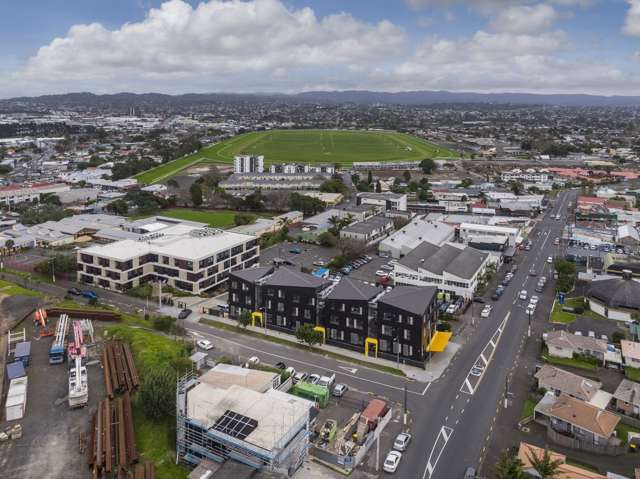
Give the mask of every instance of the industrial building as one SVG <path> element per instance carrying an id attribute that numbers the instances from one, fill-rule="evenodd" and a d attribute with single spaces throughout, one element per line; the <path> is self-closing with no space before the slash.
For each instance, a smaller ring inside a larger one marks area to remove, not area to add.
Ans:
<path id="1" fill-rule="evenodd" d="M 309 426 L 313 402 L 279 390 L 281 376 L 277 373 L 248 369 L 226 364 L 219 364 L 198 378 L 189 374 L 179 380 L 177 395 L 177 452 L 179 461 L 194 467 L 206 460 L 222 463 L 228 460 L 239 462 L 253 468 L 288 474 L 296 470 L 308 454 L 309 442 Z"/>
<path id="2" fill-rule="evenodd" d="M 455 240 L 455 229 L 451 226 L 445 223 L 438 221 L 433 221 L 424 216 L 417 216 L 411 219 L 409 223 L 389 237 L 380 242 L 379 249 L 380 252 L 386 253 L 396 259 L 406 255 L 422 243 L 427 242 L 437 246 L 440 246 L 447 242 Z"/>

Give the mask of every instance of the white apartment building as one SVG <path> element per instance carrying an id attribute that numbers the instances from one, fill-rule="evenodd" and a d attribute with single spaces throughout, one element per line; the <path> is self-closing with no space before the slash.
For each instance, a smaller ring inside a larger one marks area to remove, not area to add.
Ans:
<path id="1" fill-rule="evenodd" d="M 79 282 L 117 291 L 124 291 L 149 281 L 162 281 L 169 286 L 195 294 L 199 294 L 211 290 L 225 281 L 229 272 L 250 267 L 259 261 L 259 247 L 257 239 L 253 236 L 185 223 L 180 223 L 167 227 L 159 228 L 159 232 L 152 232 L 135 239 L 126 239 L 108 244 L 91 246 L 78 251 L 77 255 L 78 267 L 77 278 Z"/>
<path id="2" fill-rule="evenodd" d="M 459 230 L 460 240 L 461 238 L 465 244 L 477 237 L 485 237 L 489 236 L 496 237 L 507 237 L 509 246 L 514 246 L 520 242 L 520 230 L 516 228 L 485 224 L 461 223 Z"/>
<path id="3" fill-rule="evenodd" d="M 371 205 L 383 207 L 385 211 L 407 211 L 407 194 L 390 193 L 392 192 L 382 193 L 365 192 L 363 193 L 359 193 L 357 197 L 357 204 Z"/>
<path id="4" fill-rule="evenodd" d="M 553 175 L 550 173 L 543 170 L 530 169 L 522 170 L 517 168 L 512 170 L 502 172 L 501 177 L 502 181 L 508 182 L 509 181 L 523 181 L 537 183 L 544 183 L 553 181 Z"/>
<path id="5" fill-rule="evenodd" d="M 264 173 L 264 156 L 262 155 L 257 156 L 253 155 L 239 155 L 234 157 L 234 173 Z"/>

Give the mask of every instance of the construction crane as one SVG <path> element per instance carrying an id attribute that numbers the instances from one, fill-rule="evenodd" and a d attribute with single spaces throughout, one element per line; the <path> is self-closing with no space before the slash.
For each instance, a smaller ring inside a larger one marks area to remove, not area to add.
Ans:
<path id="1" fill-rule="evenodd" d="M 86 355 L 86 347 L 84 343 L 84 333 L 82 325 L 82 322 L 78 320 L 74 320 L 72 325 L 73 331 L 73 341 L 68 344 L 68 359 L 71 364 L 76 357 L 84 358 Z"/>
<path id="2" fill-rule="evenodd" d="M 75 356 L 75 365 L 69 369 L 69 382 L 68 405 L 73 408 L 85 406 L 88 402 L 88 379 L 86 366 L 82 366 L 82 360 L 79 356 Z"/>
<path id="3" fill-rule="evenodd" d="M 43 308 L 39 308 L 41 309 L 36 310 L 34 316 L 34 322 L 41 338 L 51 336 L 54 334 L 51 330 L 48 325 L 48 316 L 46 310 Z"/>
<path id="4" fill-rule="evenodd" d="M 64 362 L 65 345 L 68 331 L 69 319 L 68 314 L 61 314 L 57 323 L 53 342 L 49 354 L 49 364 L 59 364 Z"/>

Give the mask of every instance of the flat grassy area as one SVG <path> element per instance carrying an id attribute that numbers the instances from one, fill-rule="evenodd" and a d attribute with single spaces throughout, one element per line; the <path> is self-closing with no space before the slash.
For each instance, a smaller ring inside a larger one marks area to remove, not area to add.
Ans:
<path id="1" fill-rule="evenodd" d="M 229 228 L 235 226 L 234 221 L 234 217 L 237 212 L 232 210 L 197 210 L 182 208 L 171 208 L 173 209 L 162 210 L 151 216 L 165 216 L 178 219 L 205 223 L 212 227 L 223 228 Z M 133 216 L 132 219 L 137 219 L 150 216 L 151 215 L 145 215 L 141 216 Z M 254 214 L 254 221 L 257 216 Z"/>
<path id="2" fill-rule="evenodd" d="M 5 294 L 11 296 L 19 295 L 26 296 L 33 296 L 31 297 L 43 296 L 40 292 L 24 288 L 14 283 L 4 280 L 0 280 L 0 294 Z"/>
<path id="3" fill-rule="evenodd" d="M 460 154 L 444 147 L 404 133 L 381 131 L 319 130 L 272 130 L 242 134 L 203 149 L 193 154 L 164 164 L 135 176 L 140 183 L 149 184 L 168 179 L 184 169 L 201 162 L 223 164 L 231 164 L 236 154 L 255 154 L 264 155 L 266 164 L 286 162 L 327 163 L 336 163 L 342 165 L 350 165 L 355 161 L 388 161 L 421 160 L 427 158 L 459 158 Z"/>
<path id="4" fill-rule="evenodd" d="M 520 417 L 520 421 L 527 418 L 533 416 L 535 405 L 536 407 L 536 403 L 533 399 L 527 398 L 523 406 Z"/>
<path id="5" fill-rule="evenodd" d="M 299 343 L 294 340 L 288 340 L 256 332 L 251 330 L 245 329 L 214 320 L 206 319 L 200 319 L 200 323 L 212 326 L 219 329 L 230 331 L 254 337 L 260 339 L 318 354 L 348 363 L 356 364 L 383 372 L 400 376 L 405 376 L 404 372 L 396 368 L 377 364 L 366 361 L 362 361 L 351 357 L 345 356 L 316 347 L 310 348 L 306 345 Z"/>
<path id="6" fill-rule="evenodd" d="M 634 427 L 629 425 L 624 424 L 620 422 L 615 429 L 617 433 L 617 437 L 622 440 L 625 444 L 628 443 L 628 433 L 632 432 L 635 433 L 640 433 L 640 429 Z"/>
<path id="7" fill-rule="evenodd" d="M 175 464 L 175 417 L 170 417 L 165 421 L 155 422 L 147 419 L 138 403 L 135 395 L 133 399 L 134 409 L 134 420 L 136 435 L 136 443 L 141 457 L 154 463 L 156 467 L 156 477 L 160 479 L 181 479 L 188 477 L 188 469 Z M 144 371 L 154 367 L 167 366 L 183 360 L 189 355 L 182 343 L 151 331 L 121 324 L 105 328 L 105 336 L 118 338 L 128 342 L 131 346 L 139 373 L 144 382 Z"/>
<path id="8" fill-rule="evenodd" d="M 629 379 L 633 381 L 640 382 L 640 368 L 625 367 L 625 376 Z"/>
<path id="9" fill-rule="evenodd" d="M 562 311 L 563 306 L 556 302 L 552 311 L 550 318 L 551 322 L 557 323 L 568 324 L 572 322 L 576 319 L 576 315 L 568 312 Z"/>
<path id="10" fill-rule="evenodd" d="M 579 358 L 562 358 L 554 357 L 550 356 L 546 347 L 542 351 L 541 357 L 546 363 L 562 366 L 572 367 L 586 370 L 591 371 L 597 371 L 597 365 L 587 360 Z"/>

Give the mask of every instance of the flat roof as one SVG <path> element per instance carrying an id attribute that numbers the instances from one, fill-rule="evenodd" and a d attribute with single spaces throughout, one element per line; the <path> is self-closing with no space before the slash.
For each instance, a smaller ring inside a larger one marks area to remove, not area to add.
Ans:
<path id="1" fill-rule="evenodd" d="M 270 388 L 277 373 L 254 369 L 244 368 L 238 366 L 220 363 L 199 378 L 201 382 L 223 389 L 227 389 L 234 385 L 241 386 L 245 388 L 260 392 L 265 391 Z"/>

